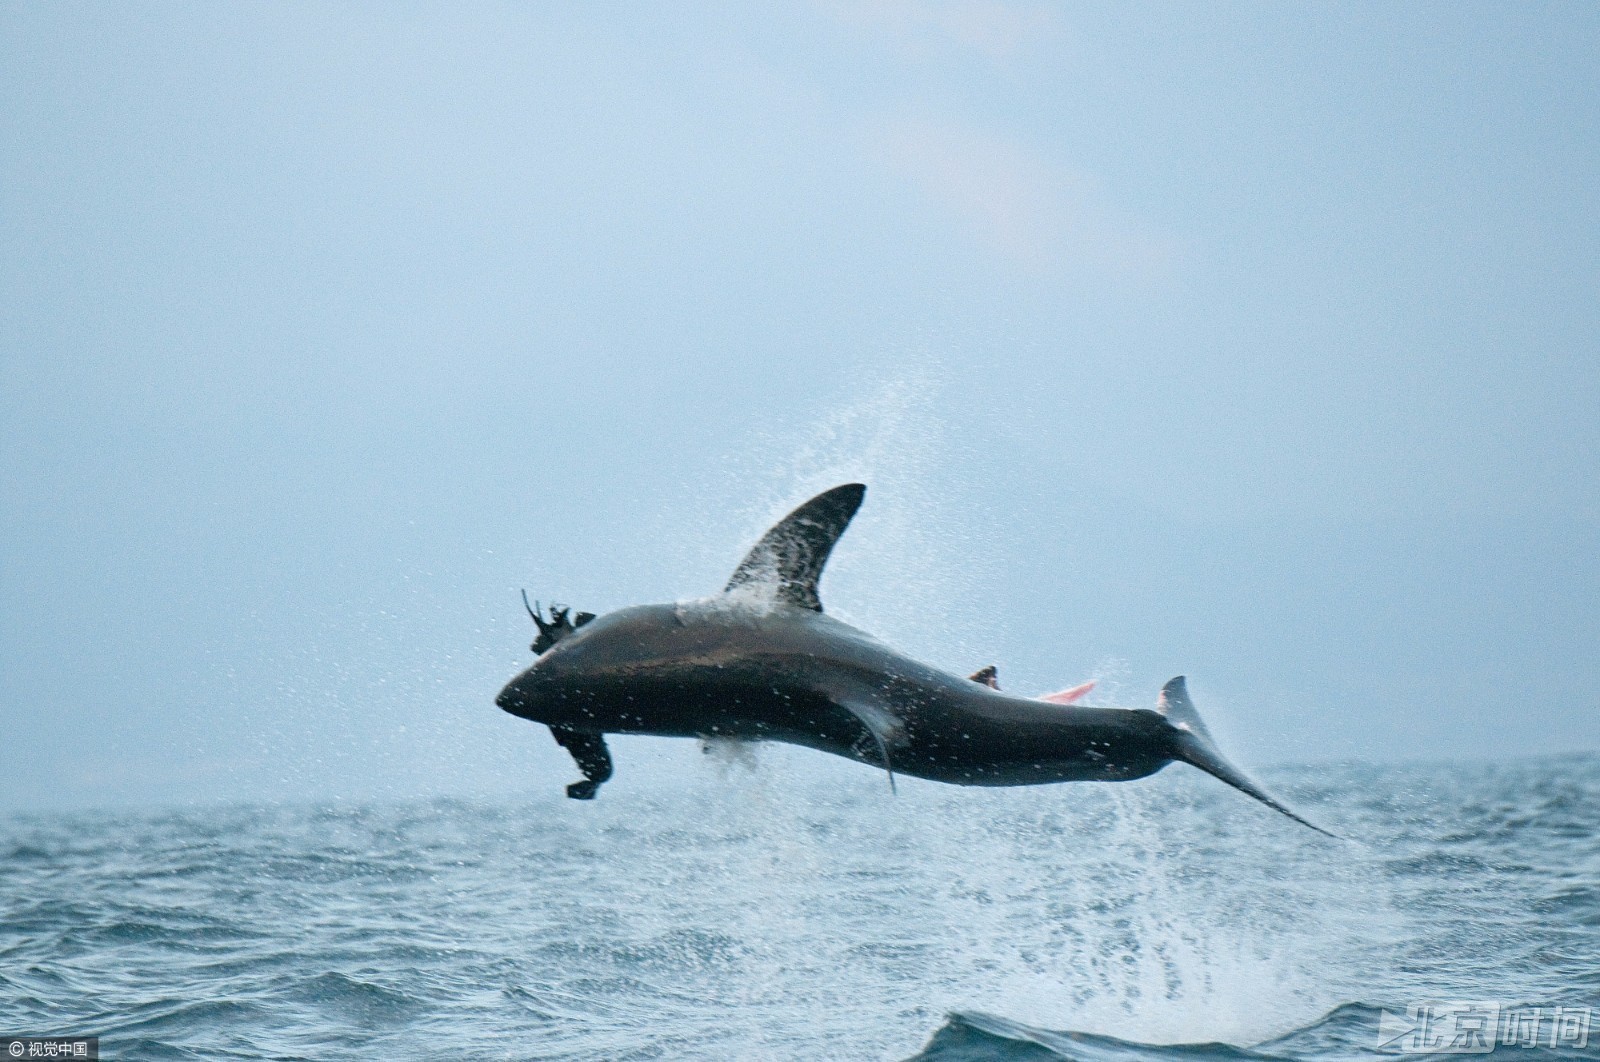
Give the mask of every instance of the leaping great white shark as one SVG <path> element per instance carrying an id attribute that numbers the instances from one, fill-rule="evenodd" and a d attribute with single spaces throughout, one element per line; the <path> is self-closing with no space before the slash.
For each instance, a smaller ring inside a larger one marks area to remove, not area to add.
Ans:
<path id="1" fill-rule="evenodd" d="M 1191 764 L 1320 833 L 1325 832 L 1270 796 L 1221 755 L 1192 703 L 1182 676 L 1166 682 L 1155 710 L 1090 707 L 1072 703 L 1085 686 L 1040 700 L 1000 692 L 989 667 L 966 679 L 925 665 L 823 612 L 817 588 L 826 560 L 865 497 L 863 484 L 845 484 L 811 498 L 770 529 L 739 564 L 721 595 L 700 601 L 628 607 L 600 616 L 553 607 L 549 618 L 529 607 L 539 631 L 535 663 L 507 684 L 495 701 L 505 712 L 547 725 L 586 777 L 566 787 L 569 798 L 591 799 L 613 771 L 605 733 L 784 741 L 881 767 L 894 785 L 895 772 L 958 785 L 1015 786 L 1072 781 L 1123 781 L 1145 777 L 1176 761 Z"/>

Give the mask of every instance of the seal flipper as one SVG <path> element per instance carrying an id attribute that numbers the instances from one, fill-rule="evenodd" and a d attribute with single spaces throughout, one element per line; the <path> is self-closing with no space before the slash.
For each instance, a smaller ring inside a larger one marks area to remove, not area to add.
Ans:
<path id="1" fill-rule="evenodd" d="M 1036 699 L 1046 702 L 1058 704 L 1074 704 L 1097 686 L 1096 680 L 1091 680 L 1079 685 L 1053 693 L 1042 695 Z"/>
<path id="2" fill-rule="evenodd" d="M 566 786 L 567 797 L 586 801 L 594 798 L 600 785 L 611 777 L 613 770 L 612 762 L 603 735 L 581 732 L 564 727 L 550 726 L 550 730 L 557 743 L 567 750 L 585 776 L 584 780 Z"/>
<path id="3" fill-rule="evenodd" d="M 745 587 L 768 592 L 777 601 L 821 612 L 822 606 L 817 593 L 817 584 L 831 551 L 860 506 L 866 489 L 863 484 L 845 484 L 817 495 L 794 510 L 766 532 L 738 566 L 723 592 L 730 593 Z"/>

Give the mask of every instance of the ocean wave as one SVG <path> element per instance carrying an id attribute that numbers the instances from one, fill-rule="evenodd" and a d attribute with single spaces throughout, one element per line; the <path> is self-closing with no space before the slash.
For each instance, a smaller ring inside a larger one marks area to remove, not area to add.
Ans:
<path id="1" fill-rule="evenodd" d="M 983 1012 L 953 1012 L 921 1051 L 905 1062 L 1047 1062 L 1061 1059 L 1076 1062 L 1346 1062 L 1351 1059 L 1406 1058 L 1424 1062 L 1459 1060 L 1462 1054 L 1450 1051 L 1401 1053 L 1392 1043 L 1393 1031 L 1386 1028 L 1383 1008 L 1360 1003 L 1343 1004 L 1307 1026 L 1248 1048 L 1220 1042 L 1165 1044 L 1135 1042 L 1093 1033 L 1039 1029 Z M 1491 1033 L 1482 1046 L 1489 1049 L 1469 1057 L 1493 1056 L 1549 1062 L 1570 1062 L 1594 1054 L 1574 1046 L 1533 1045 L 1499 1042 Z"/>
<path id="2" fill-rule="evenodd" d="M 1382 1010 L 1447 999 L 1583 1006 L 1600 997 L 1600 756 L 1485 765 L 1308 768 L 1265 773 L 1359 840 L 1332 848 L 1205 779 L 1174 772 L 1130 785 L 977 792 L 909 781 L 893 801 L 871 780 L 794 754 L 730 776 L 712 764 L 679 794 L 630 796 L 624 788 L 582 808 L 553 796 L 512 802 L 432 801 L 393 805 L 236 807 L 0 818 L 0 1014 L 14 1032 L 99 1034 L 109 1058 L 697 1058 L 924 1058 L 1196 1062 L 1253 1059 L 1371 1062 Z"/>

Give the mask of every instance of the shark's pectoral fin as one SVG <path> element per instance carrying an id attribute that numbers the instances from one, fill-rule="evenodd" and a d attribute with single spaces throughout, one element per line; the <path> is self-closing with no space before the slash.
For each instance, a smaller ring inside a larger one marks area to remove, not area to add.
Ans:
<path id="1" fill-rule="evenodd" d="M 897 795 L 897 786 L 888 743 L 880 732 L 869 726 L 863 726 L 860 735 L 852 745 L 850 751 L 853 757 L 869 764 L 875 759 L 885 769 L 891 793 Z"/>
<path id="2" fill-rule="evenodd" d="M 737 567 L 725 589 L 725 593 L 746 590 L 773 600 L 822 612 L 816 586 L 832 549 L 852 519 L 864 498 L 865 488 L 862 484 L 846 484 L 824 492 L 804 503 L 768 530 Z"/>
<path id="3" fill-rule="evenodd" d="M 841 689 L 837 687 L 829 692 L 830 699 L 859 722 L 876 750 L 880 763 L 885 769 L 892 792 L 897 792 L 890 750 L 904 743 L 906 736 L 906 724 L 900 714 L 888 701 L 881 691 L 863 686 L 853 686 Z"/>
<path id="4" fill-rule="evenodd" d="M 611 777 L 613 770 L 612 762 L 603 735 L 582 732 L 563 727 L 551 726 L 550 730 L 557 743 L 567 750 L 585 776 L 584 780 L 566 786 L 567 797 L 574 799 L 587 800 L 594 798 L 600 785 Z"/>

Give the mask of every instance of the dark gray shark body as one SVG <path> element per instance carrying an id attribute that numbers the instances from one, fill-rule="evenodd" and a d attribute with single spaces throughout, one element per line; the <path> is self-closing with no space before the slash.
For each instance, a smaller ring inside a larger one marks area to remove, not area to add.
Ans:
<path id="1" fill-rule="evenodd" d="M 1011 695 L 993 688 L 990 668 L 968 680 L 920 663 L 822 612 L 816 585 L 833 546 L 861 503 L 865 487 L 851 483 L 807 501 L 767 533 L 740 565 L 723 594 L 703 601 L 633 607 L 570 624 L 561 611 L 548 624 L 535 612 L 541 631 L 539 660 L 503 689 L 496 702 L 509 713 L 548 725 L 586 776 L 567 789 L 570 796 L 589 799 L 612 772 L 604 733 L 783 741 L 860 761 L 902 774 L 962 785 L 1012 786 L 1074 781 L 1122 781 L 1148 776 L 1175 760 L 1190 763 L 1308 826 L 1313 826 L 1266 794 L 1220 755 L 1190 701 L 1182 677 L 1167 682 L 1156 711 L 1055 704 Z"/>

